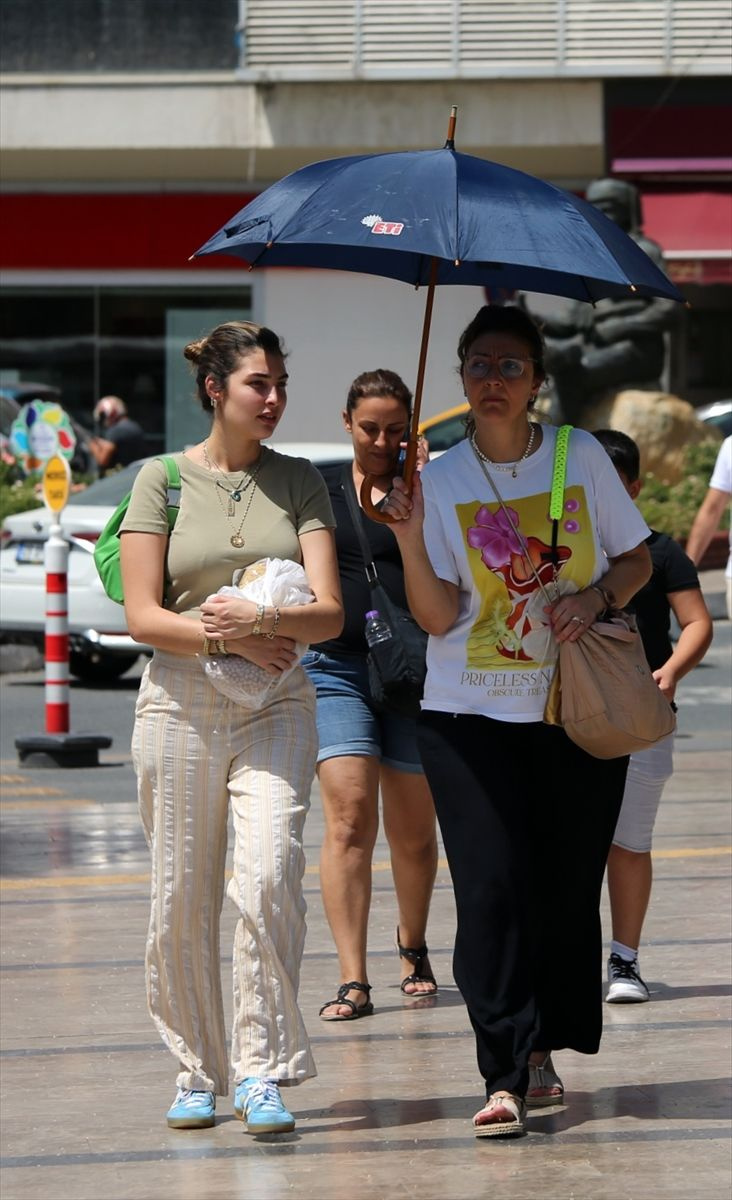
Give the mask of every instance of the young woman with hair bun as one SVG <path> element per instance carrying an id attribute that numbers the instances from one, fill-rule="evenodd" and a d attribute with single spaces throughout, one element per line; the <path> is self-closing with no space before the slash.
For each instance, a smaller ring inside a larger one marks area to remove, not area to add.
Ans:
<path id="1" fill-rule="evenodd" d="M 166 1118 L 172 1128 L 199 1128 L 214 1125 L 216 1096 L 227 1094 L 229 1081 L 219 959 L 219 921 L 224 895 L 228 811 L 232 811 L 234 834 L 233 874 L 227 892 L 239 912 L 233 948 L 233 1024 L 231 1046 L 235 1112 L 250 1133 L 291 1131 L 296 1123 L 280 1096 L 280 1087 L 296 1085 L 316 1072 L 297 997 L 305 930 L 303 833 L 317 750 L 314 688 L 298 665 L 259 709 L 241 707 L 213 687 L 198 658 L 208 655 L 239 655 L 277 677 L 293 666 L 295 645 L 338 635 L 343 620 L 333 540 L 333 517 L 323 480 L 308 460 L 282 456 L 264 444 L 276 429 L 288 400 L 285 355 L 277 333 L 252 323 L 231 321 L 184 348 L 193 366 L 201 405 L 212 418 L 209 437 L 175 456 L 181 479 L 180 508 L 172 534 L 167 519 L 167 473 L 161 460 L 150 461 L 139 472 L 121 532 L 121 558 L 128 628 L 134 638 L 155 648 L 141 681 L 133 739 L 141 818 L 152 856 L 151 913 L 146 953 L 147 1003 L 160 1035 L 178 1061 L 177 1094 Z M 232 582 L 233 572 L 267 556 L 302 562 L 314 597 L 313 603 L 276 609 L 215 592 Z"/>

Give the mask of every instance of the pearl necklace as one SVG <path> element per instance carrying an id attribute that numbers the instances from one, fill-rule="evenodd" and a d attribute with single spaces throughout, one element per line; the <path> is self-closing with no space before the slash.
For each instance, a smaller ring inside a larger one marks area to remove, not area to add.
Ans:
<path id="1" fill-rule="evenodd" d="M 517 471 L 518 465 L 528 457 L 532 450 L 536 434 L 537 425 L 532 422 L 529 425 L 529 435 L 526 447 L 520 458 L 513 463 L 499 463 L 494 461 L 481 451 L 477 444 L 475 432 L 473 433 L 470 440 L 473 448 L 478 457 L 485 463 L 497 470 L 511 473 L 513 478 L 517 477 Z"/>

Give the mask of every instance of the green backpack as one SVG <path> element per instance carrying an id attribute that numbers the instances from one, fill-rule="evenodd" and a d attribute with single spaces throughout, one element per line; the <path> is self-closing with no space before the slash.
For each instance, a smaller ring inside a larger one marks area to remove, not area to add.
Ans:
<path id="1" fill-rule="evenodd" d="M 114 601 L 120 604 L 124 603 L 124 598 L 120 565 L 120 543 L 119 530 L 129 505 L 131 492 L 128 492 L 106 524 L 96 543 L 94 554 L 95 565 L 106 594 Z M 176 461 L 170 455 L 160 455 L 160 459 L 165 465 L 167 476 L 167 516 L 170 534 L 173 529 L 179 512 L 181 485 L 180 475 Z"/>

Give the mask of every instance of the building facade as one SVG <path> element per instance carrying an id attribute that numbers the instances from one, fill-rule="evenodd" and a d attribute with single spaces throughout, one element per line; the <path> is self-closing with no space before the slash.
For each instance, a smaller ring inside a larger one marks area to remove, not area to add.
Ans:
<path id="1" fill-rule="evenodd" d="M 185 343 L 228 316 L 252 317 L 281 331 L 290 351 L 291 399 L 281 430 L 286 439 L 333 439 L 348 383 L 360 371 L 386 365 L 415 383 L 422 301 L 401 283 L 334 272 L 274 270 L 251 273 L 233 258 L 188 259 L 252 195 L 302 164 L 333 156 L 442 146 L 451 105 L 458 104 L 457 148 L 535 174 L 580 194 L 592 179 L 611 174 L 639 185 L 645 233 L 663 245 L 670 274 L 691 302 L 675 338 L 669 385 L 695 404 L 731 394 L 732 342 L 723 331 L 732 311 L 732 123 L 729 119 L 730 10 L 728 0 L 270 0 L 5 0 L 0 6 L 1 275 L 0 379 L 35 379 L 61 387 L 66 407 L 84 423 L 101 393 L 120 393 L 148 433 L 152 451 L 197 437 L 202 426 L 180 350 Z M 483 299 L 480 288 L 443 288 L 436 300 L 423 406 L 426 416 L 461 399 L 454 366 L 458 333 Z"/>

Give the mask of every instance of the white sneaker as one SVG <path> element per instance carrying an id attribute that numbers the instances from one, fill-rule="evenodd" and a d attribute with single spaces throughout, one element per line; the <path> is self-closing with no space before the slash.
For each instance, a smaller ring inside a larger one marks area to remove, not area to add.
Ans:
<path id="1" fill-rule="evenodd" d="M 609 984 L 608 992 L 605 998 L 607 1003 L 634 1003 L 645 1002 L 649 1000 L 649 990 L 640 975 L 638 959 L 629 962 L 616 954 L 610 954 L 607 965 L 607 973 Z"/>

